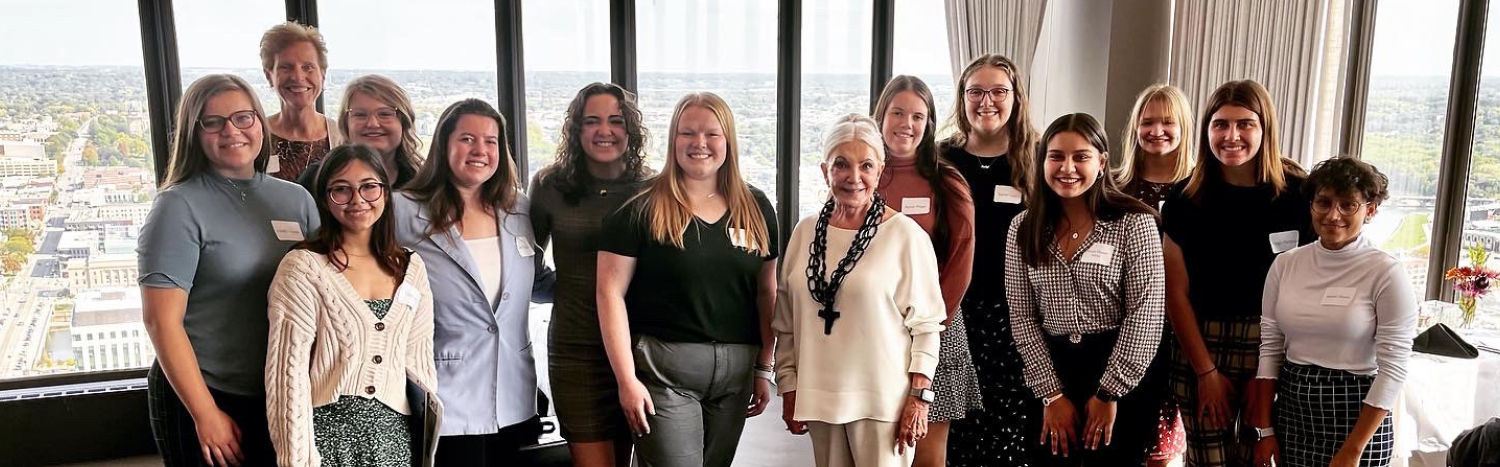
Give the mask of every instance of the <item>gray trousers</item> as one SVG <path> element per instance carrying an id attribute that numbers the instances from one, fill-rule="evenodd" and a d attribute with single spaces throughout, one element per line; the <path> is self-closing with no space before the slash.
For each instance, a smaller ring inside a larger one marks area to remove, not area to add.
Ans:
<path id="1" fill-rule="evenodd" d="M 752 371 L 760 346 L 743 344 L 665 342 L 649 336 L 639 336 L 633 350 L 637 376 L 648 390 L 655 409 L 655 415 L 648 418 L 651 433 L 636 440 L 636 465 L 643 467 L 730 467 L 745 423 L 748 404 L 753 394 Z"/>

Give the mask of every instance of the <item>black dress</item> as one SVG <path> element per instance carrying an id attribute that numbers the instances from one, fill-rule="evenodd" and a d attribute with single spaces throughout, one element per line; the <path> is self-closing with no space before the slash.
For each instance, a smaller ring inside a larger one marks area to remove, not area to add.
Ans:
<path id="1" fill-rule="evenodd" d="M 973 277 L 961 306 L 967 324 L 970 349 L 980 385 L 984 409 L 952 422 L 948 447 L 948 466 L 1029 466 L 1037 448 L 1036 438 L 1040 431 L 1040 403 L 1025 385 L 1022 373 L 1023 364 L 1010 327 L 1009 312 L 1004 293 L 1005 246 L 1008 227 L 1013 217 L 1025 209 L 1019 192 L 1011 186 L 1011 171 L 1007 157 L 980 158 L 960 148 L 948 148 L 943 156 L 961 172 L 969 185 L 975 206 L 975 247 Z"/>

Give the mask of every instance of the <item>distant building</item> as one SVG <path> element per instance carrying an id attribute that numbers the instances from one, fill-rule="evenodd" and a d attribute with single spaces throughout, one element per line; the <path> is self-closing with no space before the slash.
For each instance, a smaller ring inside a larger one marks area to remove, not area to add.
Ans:
<path id="1" fill-rule="evenodd" d="M 76 296 L 71 328 L 72 352 L 80 371 L 92 371 L 140 368 L 148 365 L 155 359 L 155 352 L 141 318 L 140 293 L 137 287 L 109 287 L 104 289 L 84 291 Z"/>
<path id="2" fill-rule="evenodd" d="M 102 247 L 101 237 L 102 232 L 89 230 L 83 231 L 74 231 L 70 230 L 63 233 L 57 248 L 57 255 L 69 258 L 87 258 L 95 251 Z"/>
<path id="3" fill-rule="evenodd" d="M 25 158 L 40 159 L 45 158 L 45 148 L 43 144 L 36 142 L 20 140 L 16 141 L 0 140 L 0 157 L 11 158 Z"/>
<path id="4" fill-rule="evenodd" d="M 45 214 L 45 205 L 37 203 L 17 202 L 12 201 L 0 208 L 0 229 L 27 229 L 40 226 Z"/>
<path id="5" fill-rule="evenodd" d="M 111 287 L 131 287 L 137 285 L 137 255 L 133 252 L 127 253 L 114 253 L 72 258 L 63 263 L 62 273 L 71 290 L 75 291 Z"/>
<path id="6" fill-rule="evenodd" d="M 27 176 L 34 177 L 55 175 L 57 166 L 55 161 L 42 158 L 22 157 L 0 157 L 0 177 L 7 176 Z"/>

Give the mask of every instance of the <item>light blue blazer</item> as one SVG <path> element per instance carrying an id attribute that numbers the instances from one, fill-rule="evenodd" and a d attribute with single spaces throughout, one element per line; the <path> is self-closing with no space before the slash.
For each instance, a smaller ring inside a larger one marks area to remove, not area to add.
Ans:
<path id="1" fill-rule="evenodd" d="M 537 397 L 536 373 L 528 327 L 528 308 L 534 281 L 534 255 L 540 252 L 535 243 L 529 217 L 529 200 L 519 193 L 513 213 L 499 212 L 497 217 L 501 248 L 503 281 L 498 306 L 491 307 L 481 286 L 480 267 L 468 250 L 456 226 L 432 235 L 425 234 L 432 222 L 424 206 L 412 199 L 407 192 L 392 196 L 398 243 L 416 251 L 426 261 L 434 302 L 434 350 L 440 401 L 446 407 L 439 434 L 443 436 L 492 434 L 501 428 L 527 420 L 536 415 Z M 530 248 L 521 247 L 519 242 L 525 242 Z"/>

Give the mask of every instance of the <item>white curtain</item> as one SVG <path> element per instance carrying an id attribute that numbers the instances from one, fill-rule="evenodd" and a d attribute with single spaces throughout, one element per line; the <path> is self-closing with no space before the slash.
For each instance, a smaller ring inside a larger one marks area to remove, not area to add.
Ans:
<path id="1" fill-rule="evenodd" d="M 1331 156 L 1331 138 L 1318 137 L 1336 134 L 1340 87 L 1338 83 L 1343 45 L 1343 0 L 1177 0 L 1174 14 L 1169 81 L 1183 90 L 1201 118 L 1201 107 L 1216 87 L 1226 81 L 1252 79 L 1264 85 L 1271 93 L 1280 126 L 1283 154 L 1306 165 Z"/>
<path id="2" fill-rule="evenodd" d="M 1047 0 L 946 0 L 946 18 L 953 76 L 958 77 L 971 60 L 982 55 L 992 53 L 1006 56 L 1022 68 L 1024 73 L 1030 74 L 1042 24 L 1043 15 Z"/>

